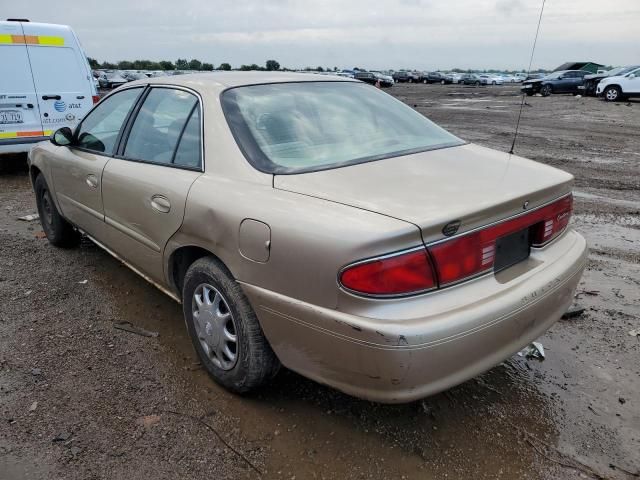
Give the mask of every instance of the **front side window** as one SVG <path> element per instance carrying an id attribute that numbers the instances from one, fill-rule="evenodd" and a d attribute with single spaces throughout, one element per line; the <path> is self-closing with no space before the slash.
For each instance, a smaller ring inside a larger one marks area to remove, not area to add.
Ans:
<path id="1" fill-rule="evenodd" d="M 258 85 L 232 88 L 223 93 L 222 99 L 225 115 L 238 144 L 251 164 L 259 170 L 270 173 L 297 173 L 332 168 L 429 150 L 460 145 L 464 142 L 433 123 L 403 103 L 373 87 L 356 82 L 301 82 Z"/>
<path id="2" fill-rule="evenodd" d="M 124 156 L 129 159 L 146 161 L 154 163 L 171 164 L 179 141 L 186 124 L 197 105 L 198 101 L 196 96 L 186 91 L 167 88 L 153 88 L 146 97 L 134 121 L 129 134 L 124 151 Z"/>
<path id="3" fill-rule="evenodd" d="M 77 132 L 77 137 L 76 146 L 97 152 L 110 154 L 113 152 L 118 135 L 129 112 L 133 106 L 141 92 L 143 88 L 130 88 L 116 93 L 103 100 L 96 108 L 89 113 L 81 123 Z"/>

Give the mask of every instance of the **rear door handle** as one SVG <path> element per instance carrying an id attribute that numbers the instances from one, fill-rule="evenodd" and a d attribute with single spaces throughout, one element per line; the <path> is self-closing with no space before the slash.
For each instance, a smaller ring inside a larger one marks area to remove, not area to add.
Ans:
<path id="1" fill-rule="evenodd" d="M 43 95 L 42 98 L 44 100 L 61 100 L 61 96 L 59 95 Z"/>
<path id="2" fill-rule="evenodd" d="M 168 213 L 170 210 L 170 202 L 165 196 L 158 194 L 151 196 L 151 206 L 156 210 L 161 213 Z"/>

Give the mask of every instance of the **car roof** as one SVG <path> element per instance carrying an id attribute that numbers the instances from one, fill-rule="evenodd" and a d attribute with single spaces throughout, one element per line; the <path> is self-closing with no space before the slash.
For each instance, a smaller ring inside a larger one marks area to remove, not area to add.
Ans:
<path id="1" fill-rule="evenodd" d="M 188 87 L 197 90 L 202 88 L 222 91 L 228 88 L 243 86 L 263 84 L 303 82 L 356 82 L 356 80 L 330 75 L 320 75 L 309 73 L 281 72 L 232 71 L 230 72 L 211 72 L 141 79 L 130 83 L 127 85 L 140 84 L 163 84 Z"/>

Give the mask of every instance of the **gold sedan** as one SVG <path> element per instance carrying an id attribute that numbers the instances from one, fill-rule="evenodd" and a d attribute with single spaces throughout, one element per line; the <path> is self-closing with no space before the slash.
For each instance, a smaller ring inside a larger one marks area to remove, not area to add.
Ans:
<path id="1" fill-rule="evenodd" d="M 545 332 L 569 306 L 586 261 L 586 240 L 568 226 L 572 211 L 571 174 L 509 154 L 466 143 L 380 90 L 348 78 L 303 74 L 230 72 L 147 79 L 130 83 L 105 97 L 74 130 L 63 128 L 30 152 L 30 169 L 43 228 L 52 245 L 74 247 L 82 233 L 180 303 L 196 351 L 214 380 L 236 392 L 247 392 L 269 381 L 282 365 L 349 394 L 381 402 L 407 402 L 449 388 L 493 367 Z"/>

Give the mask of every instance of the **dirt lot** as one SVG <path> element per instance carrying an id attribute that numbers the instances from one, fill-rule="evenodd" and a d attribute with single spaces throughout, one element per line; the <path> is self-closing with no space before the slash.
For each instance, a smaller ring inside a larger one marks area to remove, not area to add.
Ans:
<path id="1" fill-rule="evenodd" d="M 517 479 L 636 478 L 640 473 L 640 338 L 628 334 L 640 326 L 640 102 L 609 104 L 586 97 L 527 98 L 516 153 L 569 171 L 576 176 L 575 227 L 589 238 L 591 257 L 576 300 L 586 311 L 581 316 L 559 321 L 541 340 L 548 356 L 542 363 L 516 356 L 482 376 L 439 395 L 409 405 L 385 406 L 356 400 L 284 370 L 269 388 L 251 397 L 236 397 L 214 384 L 200 368 L 184 328 L 179 306 L 86 240 L 78 250 L 53 249 L 41 236 L 39 222 L 20 222 L 16 217 L 35 212 L 34 198 L 25 172 L 0 175 L 0 479 L 94 479 L 169 478 L 373 478 L 442 479 L 492 478 Z M 514 87 L 483 88 L 400 84 L 390 92 L 466 140 L 504 151 L 510 146 L 520 100 Z M 156 337 L 144 337 L 113 328 L 122 320 L 160 334 Z"/>

